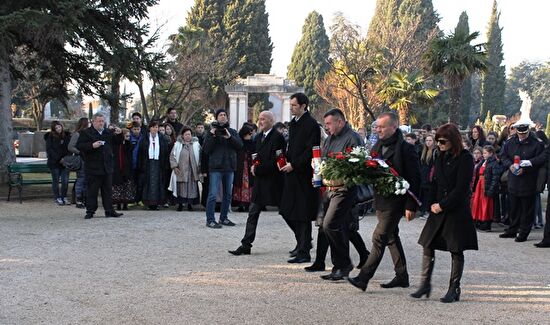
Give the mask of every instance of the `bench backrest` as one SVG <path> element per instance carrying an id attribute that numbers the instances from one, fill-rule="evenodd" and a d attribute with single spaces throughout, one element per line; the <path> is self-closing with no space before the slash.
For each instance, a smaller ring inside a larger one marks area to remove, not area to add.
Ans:
<path id="1" fill-rule="evenodd" d="M 50 170 L 46 164 L 30 164 L 16 163 L 8 166 L 8 169 L 10 173 L 50 173 Z"/>

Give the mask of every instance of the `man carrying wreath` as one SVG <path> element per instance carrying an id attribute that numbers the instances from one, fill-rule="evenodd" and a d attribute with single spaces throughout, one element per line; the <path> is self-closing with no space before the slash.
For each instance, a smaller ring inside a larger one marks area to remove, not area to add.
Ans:
<path id="1" fill-rule="evenodd" d="M 413 219 L 418 205 L 414 195 L 418 195 L 420 187 L 420 172 L 419 161 L 414 146 L 406 142 L 401 132 L 398 128 L 398 118 L 393 112 L 387 112 L 381 114 L 376 121 L 376 131 L 379 137 L 378 141 L 371 151 L 371 157 L 379 159 L 383 159 L 390 167 L 410 184 L 409 190 L 413 195 L 395 195 L 383 196 L 375 192 L 375 205 L 378 222 L 373 232 L 371 253 L 357 277 L 347 279 L 350 283 L 365 292 L 369 281 L 373 276 L 383 256 L 386 246 L 388 246 L 394 264 L 395 276 L 389 283 L 381 284 L 381 288 L 409 287 L 409 280 L 404 251 L 399 236 L 398 224 L 404 214 L 408 221 Z"/>

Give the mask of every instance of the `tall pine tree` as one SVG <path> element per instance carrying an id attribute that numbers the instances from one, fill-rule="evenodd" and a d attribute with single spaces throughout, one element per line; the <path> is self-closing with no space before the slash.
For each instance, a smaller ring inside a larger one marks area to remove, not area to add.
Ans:
<path id="1" fill-rule="evenodd" d="M 472 103 L 472 76 L 468 76 L 464 81 L 462 88 L 461 102 L 460 106 L 461 116 L 460 123 L 464 128 L 469 124 L 470 118 L 470 111 Z M 463 11 L 459 17 L 459 21 L 455 29 L 455 34 L 461 31 L 467 34 L 471 33 L 470 32 L 467 12 Z"/>
<path id="2" fill-rule="evenodd" d="M 499 25 L 500 12 L 498 10 L 496 0 L 494 0 L 491 17 L 489 23 L 487 36 L 488 40 L 487 50 L 488 68 L 483 77 L 482 84 L 481 110 L 480 115 L 482 117 L 486 115 L 488 110 L 493 114 L 500 113 L 504 110 L 504 98 L 506 83 L 505 66 L 501 65 L 503 60 L 503 56 L 502 29 Z"/>
<path id="3" fill-rule="evenodd" d="M 307 17 L 302 29 L 302 37 L 295 47 L 287 74 L 289 78 L 295 80 L 298 85 L 303 87 L 310 100 L 310 105 L 314 109 L 320 105 L 322 98 L 315 92 L 315 82 L 322 79 L 328 71 L 330 67 L 327 61 L 329 54 L 330 42 L 325 29 L 322 15 L 313 10 Z"/>

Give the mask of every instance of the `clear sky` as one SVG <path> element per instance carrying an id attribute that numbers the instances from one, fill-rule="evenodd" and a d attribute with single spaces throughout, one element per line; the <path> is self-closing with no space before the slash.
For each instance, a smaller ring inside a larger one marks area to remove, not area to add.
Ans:
<path id="1" fill-rule="evenodd" d="M 274 47 L 271 73 L 281 76 L 286 76 L 287 69 L 295 45 L 300 38 L 302 26 L 308 13 L 316 9 L 323 16 L 327 33 L 335 12 L 340 11 L 352 22 L 362 27 L 365 34 L 374 12 L 376 0 L 266 0 L 266 5 L 269 16 L 270 34 Z M 499 0 L 498 5 L 501 12 L 500 25 L 503 29 L 504 58 L 507 70 L 525 60 L 550 60 L 550 42 L 546 41 L 550 30 L 550 20 L 547 16 L 550 12 L 550 1 L 544 0 Z M 492 6 L 493 0 L 433 0 L 434 7 L 441 19 L 439 27 L 446 32 L 454 30 L 461 12 L 466 11 L 469 17 L 470 31 L 481 31 L 480 41 L 487 41 L 485 36 Z M 162 32 L 165 37 L 177 31 L 178 27 L 185 24 L 187 14 L 195 0 L 160 0 L 160 4 L 150 9 L 151 25 L 156 26 L 163 24 Z"/>

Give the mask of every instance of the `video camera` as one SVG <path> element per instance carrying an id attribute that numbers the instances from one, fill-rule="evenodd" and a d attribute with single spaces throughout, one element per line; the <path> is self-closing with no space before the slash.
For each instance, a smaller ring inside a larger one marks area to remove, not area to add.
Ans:
<path id="1" fill-rule="evenodd" d="M 215 121 L 213 123 L 212 121 L 211 127 L 214 128 L 215 132 L 215 136 L 220 137 L 226 135 L 226 129 L 230 128 L 228 123 L 220 124 L 219 122 Z"/>

